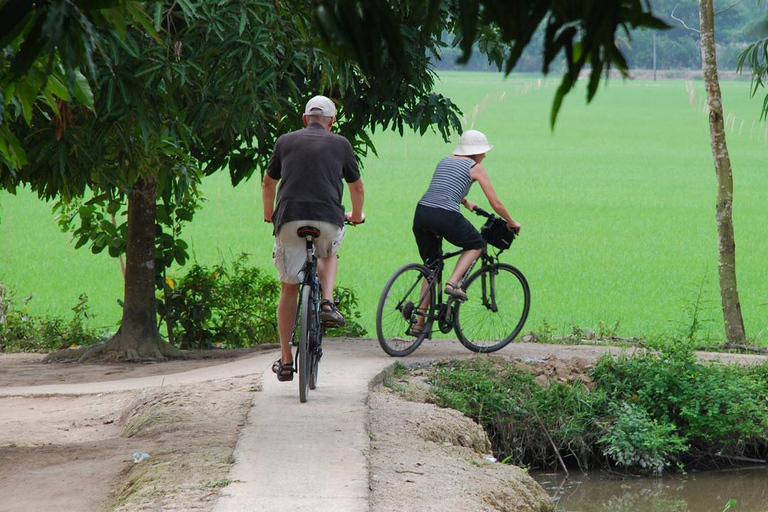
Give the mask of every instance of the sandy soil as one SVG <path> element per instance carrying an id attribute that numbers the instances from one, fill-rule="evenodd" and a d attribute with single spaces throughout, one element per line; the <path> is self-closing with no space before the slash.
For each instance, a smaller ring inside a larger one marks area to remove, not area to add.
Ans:
<path id="1" fill-rule="evenodd" d="M 183 387 L 166 386 L 161 389 L 73 396 L 0 397 L 0 497 L 0 512 L 55 510 L 82 512 L 112 510 L 210 510 L 221 486 L 225 485 L 238 432 L 244 423 L 253 392 L 259 389 L 258 378 L 251 377 L 221 380 Z M 40 355 L 16 354 L 0 356 L 0 387 L 40 384 L 93 382 L 172 373 L 223 363 L 248 353 L 230 352 L 225 359 L 202 359 L 153 364 L 42 364 Z"/>

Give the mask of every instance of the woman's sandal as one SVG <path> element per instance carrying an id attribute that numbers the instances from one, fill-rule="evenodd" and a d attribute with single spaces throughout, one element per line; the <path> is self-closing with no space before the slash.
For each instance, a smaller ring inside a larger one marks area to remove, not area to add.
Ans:
<path id="1" fill-rule="evenodd" d="M 426 323 L 426 322 L 419 324 L 418 320 L 417 318 L 417 322 L 411 325 L 409 328 L 408 334 L 418 337 L 423 333 Z M 418 316 L 425 317 L 424 313 L 418 310 L 414 313 Z"/>
<path id="2" fill-rule="evenodd" d="M 450 296 L 457 300 L 462 301 L 467 301 L 467 296 L 464 290 L 457 286 L 449 282 L 445 286 L 445 293 Z"/>
<path id="3" fill-rule="evenodd" d="M 282 364 L 281 358 L 274 362 L 272 366 L 272 370 L 276 375 L 278 380 L 282 382 L 289 381 L 293 381 L 293 374 L 295 373 L 295 369 L 292 362 L 287 364 Z M 289 372 L 287 374 L 284 372 Z"/>

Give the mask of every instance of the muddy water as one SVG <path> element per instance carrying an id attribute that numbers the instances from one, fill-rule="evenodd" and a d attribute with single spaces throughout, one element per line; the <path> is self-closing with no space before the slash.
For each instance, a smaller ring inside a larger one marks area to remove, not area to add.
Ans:
<path id="1" fill-rule="evenodd" d="M 572 472 L 569 480 L 563 479 L 563 473 L 530 473 L 557 503 L 556 511 L 561 512 L 721 512 L 731 498 L 738 501 L 734 512 L 768 512 L 768 468 L 762 466 L 718 471 L 698 472 L 659 478 L 620 480 L 596 473 L 591 475 Z"/>

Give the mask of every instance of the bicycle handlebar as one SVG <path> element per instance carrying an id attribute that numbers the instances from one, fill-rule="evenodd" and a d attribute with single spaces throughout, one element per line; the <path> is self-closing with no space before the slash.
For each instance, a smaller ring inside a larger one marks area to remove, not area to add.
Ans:
<path id="1" fill-rule="evenodd" d="M 472 210 L 475 214 L 488 218 L 490 218 L 495 217 L 495 215 L 483 209 L 478 206 L 474 206 L 476 207 Z"/>
<path id="2" fill-rule="evenodd" d="M 495 218 L 502 219 L 498 216 L 483 209 L 478 206 L 476 206 L 472 211 L 478 215 L 485 217 L 489 219 L 493 219 Z M 511 231 L 516 235 L 519 234 L 519 227 Z"/>

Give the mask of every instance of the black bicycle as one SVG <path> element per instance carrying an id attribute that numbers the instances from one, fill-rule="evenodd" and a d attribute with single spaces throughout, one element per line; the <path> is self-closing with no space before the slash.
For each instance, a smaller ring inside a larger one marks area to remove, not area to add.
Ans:
<path id="1" fill-rule="evenodd" d="M 468 299 L 463 303 L 443 293 L 442 272 L 445 261 L 461 254 L 461 250 L 441 254 L 439 258 L 428 266 L 416 263 L 404 265 L 393 274 L 385 286 L 378 304 L 376 322 L 378 340 L 383 350 L 392 357 L 408 356 L 427 338 L 431 338 L 436 326 L 444 335 L 454 330 L 460 342 L 471 351 L 482 353 L 495 352 L 510 343 L 522 330 L 530 309 L 530 288 L 522 272 L 513 266 L 499 261 L 500 254 L 510 246 L 515 234 L 507 228 L 504 220 L 476 206 L 473 212 L 488 219 L 480 231 L 488 246 L 479 259 L 481 267 L 472 274 L 476 261 L 467 271 L 459 284 L 466 292 Z M 491 245 L 497 249 L 490 255 Z"/>
<path id="2" fill-rule="evenodd" d="M 325 329 L 324 323 L 320 321 L 319 314 L 322 290 L 317 273 L 317 259 L 315 253 L 314 240 L 320 236 L 320 230 L 312 226 L 303 226 L 297 229 L 297 235 L 305 239 L 307 252 L 306 261 L 303 271 L 304 276 L 299 291 L 299 304 L 295 321 L 292 339 L 297 347 L 294 361 L 298 361 L 297 368 L 299 379 L 299 394 L 300 402 L 306 403 L 310 389 L 315 390 L 317 382 L 319 362 L 322 357 L 322 340 Z"/>
<path id="3" fill-rule="evenodd" d="M 298 361 L 297 370 L 299 377 L 299 398 L 302 403 L 306 402 L 310 391 L 316 389 L 318 377 L 319 363 L 323 355 L 322 342 L 326 328 L 336 327 L 335 323 L 325 323 L 320 318 L 320 305 L 322 301 L 322 287 L 317 274 L 317 260 L 314 242 L 321 234 L 320 230 L 313 226 L 302 226 L 297 229 L 297 235 L 306 240 L 306 261 L 302 271 L 304 275 L 299 290 L 299 302 L 292 337 L 292 344 L 297 345 L 296 354 L 293 361 Z M 346 226 L 354 223 L 345 222 Z"/>

